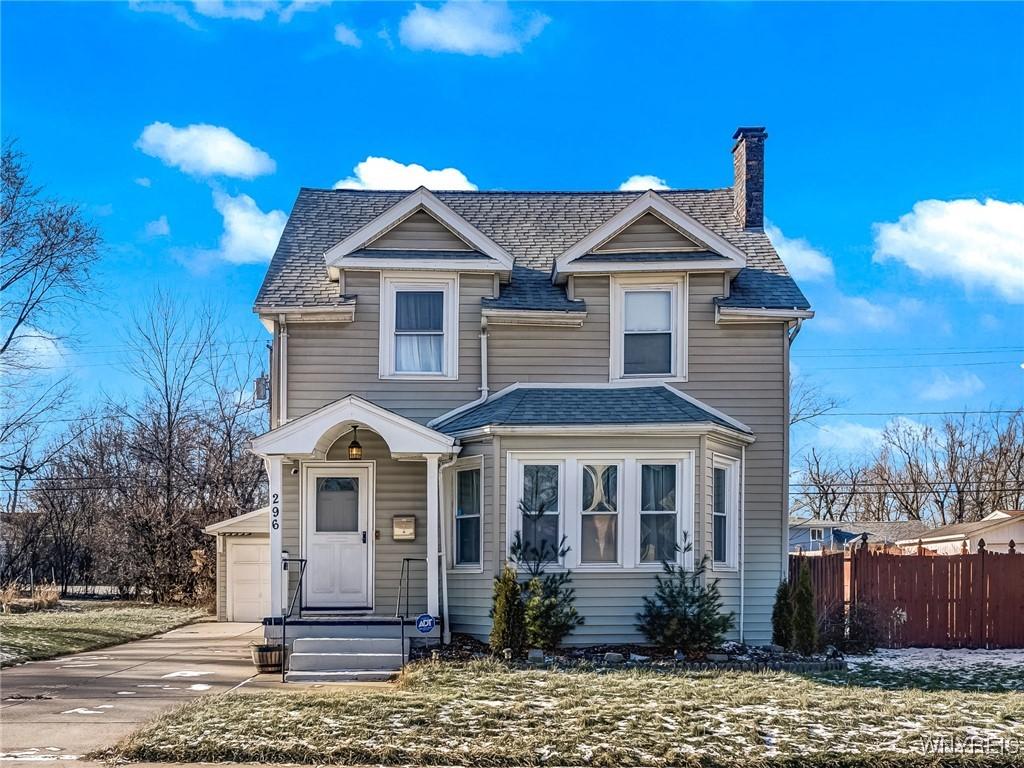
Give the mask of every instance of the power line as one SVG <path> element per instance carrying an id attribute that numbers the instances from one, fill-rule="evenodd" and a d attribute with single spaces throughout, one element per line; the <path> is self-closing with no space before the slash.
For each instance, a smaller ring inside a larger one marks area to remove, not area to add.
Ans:
<path id="1" fill-rule="evenodd" d="M 892 352 L 891 356 L 912 357 L 922 357 L 968 355 L 998 354 L 1008 351 L 1024 351 L 1024 347 L 1002 347 L 988 349 L 922 352 L 905 351 L 901 350 Z M 843 353 L 837 352 L 792 354 L 793 358 L 809 359 L 814 358 L 837 358 L 878 357 L 878 352 Z"/>

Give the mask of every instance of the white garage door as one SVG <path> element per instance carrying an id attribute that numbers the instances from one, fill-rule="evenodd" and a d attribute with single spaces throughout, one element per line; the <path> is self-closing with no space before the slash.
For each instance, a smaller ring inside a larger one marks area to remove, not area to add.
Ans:
<path id="1" fill-rule="evenodd" d="M 227 618 L 231 621 L 260 621 L 270 613 L 270 588 L 269 543 L 265 538 L 253 541 L 227 541 Z"/>

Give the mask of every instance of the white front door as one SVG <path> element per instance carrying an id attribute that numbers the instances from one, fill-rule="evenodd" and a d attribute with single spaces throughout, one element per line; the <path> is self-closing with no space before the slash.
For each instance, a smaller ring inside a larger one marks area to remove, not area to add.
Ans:
<path id="1" fill-rule="evenodd" d="M 304 579 L 306 607 L 313 609 L 326 608 L 371 609 L 370 548 L 373 537 L 372 526 L 373 471 L 371 464 L 340 464 L 332 466 L 307 467 L 305 490 L 306 571 Z"/>

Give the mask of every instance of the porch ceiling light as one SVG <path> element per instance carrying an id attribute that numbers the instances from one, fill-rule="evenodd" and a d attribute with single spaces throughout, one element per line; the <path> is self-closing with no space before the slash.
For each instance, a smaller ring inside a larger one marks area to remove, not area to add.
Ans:
<path id="1" fill-rule="evenodd" d="M 348 447 L 347 451 L 348 459 L 354 461 L 362 459 L 363 453 L 362 447 L 357 438 L 358 427 L 353 427 L 353 438 Z"/>

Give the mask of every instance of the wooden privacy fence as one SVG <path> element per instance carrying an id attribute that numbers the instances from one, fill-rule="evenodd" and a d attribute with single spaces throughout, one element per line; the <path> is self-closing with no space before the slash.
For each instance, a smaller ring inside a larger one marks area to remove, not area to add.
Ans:
<path id="1" fill-rule="evenodd" d="M 913 646 L 988 648 L 1007 647 L 1024 647 L 1024 555 L 986 552 L 982 545 L 976 554 L 922 556 L 889 554 L 860 547 L 844 557 L 843 553 L 809 557 L 791 557 L 790 576 L 795 581 L 802 561 L 809 562 L 819 616 L 845 594 L 847 606 L 868 606 L 876 612 L 885 645 L 890 647 Z"/>
<path id="2" fill-rule="evenodd" d="M 812 584 L 814 588 L 816 613 L 820 617 L 830 616 L 833 611 L 844 606 L 846 601 L 845 580 L 846 563 L 843 552 L 824 553 L 813 556 L 791 556 L 789 560 L 789 583 L 795 587 L 798 581 L 801 565 L 805 562 L 809 568 Z"/>

